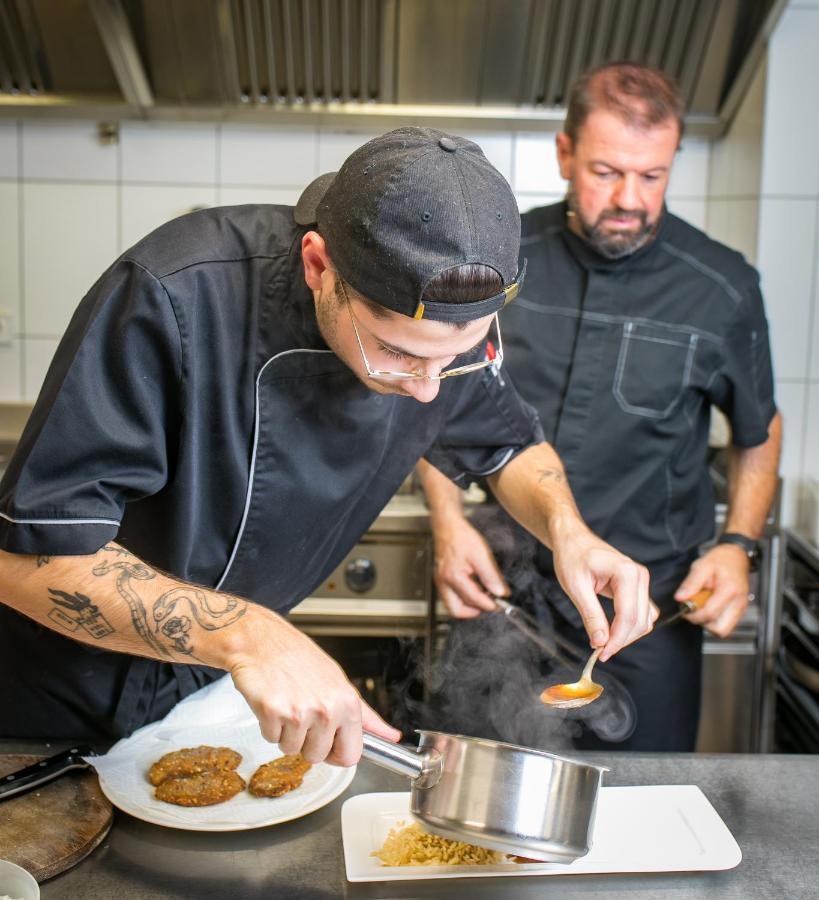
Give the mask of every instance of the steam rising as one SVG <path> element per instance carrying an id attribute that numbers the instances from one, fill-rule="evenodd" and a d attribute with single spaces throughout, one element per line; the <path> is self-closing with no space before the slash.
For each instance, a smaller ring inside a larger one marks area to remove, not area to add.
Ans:
<path id="1" fill-rule="evenodd" d="M 536 541 L 497 507 L 477 508 L 471 520 L 489 542 L 513 592 L 510 601 L 537 616 L 542 647 L 519 632 L 503 613 L 485 613 L 476 619 L 451 621 L 446 647 L 439 650 L 432 676 L 430 701 L 404 696 L 401 703 L 406 709 L 405 733 L 419 727 L 494 739 L 559 753 L 572 748 L 572 740 L 581 733 L 581 722 L 601 739 L 614 742 L 625 740 L 633 733 L 637 721 L 633 702 L 626 688 L 601 665 L 595 669 L 594 679 L 605 687 L 602 697 L 588 706 L 572 710 L 556 710 L 540 702 L 541 691 L 552 683 L 576 681 L 591 650 L 587 643 L 576 647 L 554 630 L 554 622 L 544 596 L 565 612 L 566 596 L 556 597 L 554 584 L 540 575 L 534 564 Z"/>

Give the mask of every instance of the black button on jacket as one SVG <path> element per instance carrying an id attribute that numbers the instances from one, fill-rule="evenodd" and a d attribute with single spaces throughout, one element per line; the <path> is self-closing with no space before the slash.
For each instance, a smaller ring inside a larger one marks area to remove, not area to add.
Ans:
<path id="1" fill-rule="evenodd" d="M 81 304 L 62 341 L 32 415 L 0 487 L 0 547 L 11 552 L 42 555 L 91 554 L 114 538 L 145 561 L 182 579 L 235 593 L 285 612 L 321 583 L 371 524 L 422 455 L 454 479 L 494 471 L 542 435 L 533 410 L 522 402 L 503 376 L 487 372 L 445 380 L 432 404 L 372 392 L 328 349 L 317 328 L 312 295 L 305 284 L 300 255 L 301 228 L 293 224 L 290 207 L 248 206 L 200 211 L 167 224 L 136 245 L 106 271 Z M 166 711 L 157 699 L 176 680 L 183 695 L 202 681 L 196 670 L 108 653 L 76 643 L 3 607 L 0 616 L 0 672 L 9 691 L 13 685 L 24 700 L 0 712 L 6 733 L 47 735 L 53 697 L 72 710 L 64 727 L 124 734 Z"/>
<path id="2" fill-rule="evenodd" d="M 747 448 L 764 443 L 775 410 L 768 333 L 757 273 L 742 257 L 671 214 L 665 213 L 655 239 L 632 255 L 617 261 L 607 261 L 566 228 L 565 204 L 560 203 L 524 214 L 521 256 L 528 258 L 528 273 L 520 297 L 501 314 L 507 369 L 522 396 L 537 409 L 546 435 L 560 454 L 583 517 L 595 532 L 640 562 L 651 563 L 682 556 L 713 535 L 714 497 L 706 463 L 711 404 L 723 410 L 731 424 L 733 444 Z"/>

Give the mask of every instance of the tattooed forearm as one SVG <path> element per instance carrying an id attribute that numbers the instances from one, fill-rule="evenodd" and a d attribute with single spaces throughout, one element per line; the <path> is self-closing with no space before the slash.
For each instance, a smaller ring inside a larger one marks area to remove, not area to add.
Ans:
<path id="1" fill-rule="evenodd" d="M 112 553 L 120 557 L 128 557 L 133 555 L 126 548 L 118 546 L 114 544 L 108 544 L 101 548 L 104 552 Z"/>
<path id="2" fill-rule="evenodd" d="M 187 655 L 193 655 L 192 634 L 193 620 L 182 611 L 186 605 L 195 620 L 202 628 L 211 631 L 228 626 L 244 615 L 247 609 L 247 602 L 228 595 L 217 595 L 209 599 L 205 592 L 189 585 L 166 592 L 153 605 L 153 616 L 157 627 L 165 637 L 172 641 L 175 651 Z M 213 603 L 214 599 L 218 602 L 218 606 Z"/>
<path id="3" fill-rule="evenodd" d="M 561 484 L 566 482 L 566 478 L 564 473 L 561 469 L 554 468 L 537 469 L 537 480 L 539 484 L 546 481 L 553 481 Z"/>
<path id="4" fill-rule="evenodd" d="M 197 659 L 194 644 L 194 636 L 198 626 L 210 632 L 228 626 L 244 615 L 247 609 L 247 602 L 229 595 L 211 594 L 193 586 L 176 587 L 166 592 L 153 602 L 152 615 L 148 611 L 150 601 L 144 598 L 138 582 L 149 582 L 155 579 L 157 573 L 121 548 L 109 545 L 102 549 L 115 553 L 114 557 L 97 564 L 92 571 L 98 577 L 117 572 L 116 584 L 118 593 L 126 602 L 129 608 L 133 627 L 142 640 L 156 652 L 167 658 L 173 658 L 177 654 Z"/>
<path id="5" fill-rule="evenodd" d="M 2 603 L 59 634 L 97 648 L 164 661 L 204 664 L 223 668 L 231 660 L 237 643 L 251 627 L 253 603 L 205 586 L 186 583 L 145 562 L 129 550 L 112 541 L 91 554 L 65 555 L 15 554 L 0 550 L 0 596 Z"/>
<path id="6" fill-rule="evenodd" d="M 132 583 L 132 579 L 143 581 L 154 579 L 156 574 L 147 566 L 138 562 L 132 563 L 127 560 L 114 558 L 100 563 L 92 569 L 95 576 L 107 575 L 115 570 L 119 571 L 116 583 L 118 593 L 126 602 L 129 608 L 133 627 L 144 642 L 160 655 L 170 658 L 171 654 L 151 631 L 148 622 L 145 605 Z M 126 553 L 126 557 L 131 555 Z"/>
<path id="7" fill-rule="evenodd" d="M 114 630 L 96 605 L 85 595 L 78 592 L 72 594 L 62 591 L 49 588 L 49 593 L 56 607 L 62 607 L 52 609 L 49 614 L 50 619 L 68 631 L 75 632 L 78 628 L 82 628 L 92 637 L 98 640 L 111 634 Z"/>

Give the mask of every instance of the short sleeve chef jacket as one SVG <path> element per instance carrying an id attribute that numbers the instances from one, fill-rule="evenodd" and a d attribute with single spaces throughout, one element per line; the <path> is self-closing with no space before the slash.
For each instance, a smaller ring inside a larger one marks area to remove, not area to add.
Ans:
<path id="1" fill-rule="evenodd" d="M 567 229 L 564 202 L 524 214 L 521 253 L 528 261 L 528 273 L 520 297 L 501 314 L 507 369 L 520 393 L 537 408 L 547 439 L 552 441 L 564 464 L 582 515 L 595 532 L 635 559 L 649 564 L 684 554 L 713 536 L 714 498 L 706 463 L 711 404 L 718 406 L 730 421 L 735 446 L 750 447 L 764 443 L 775 409 L 767 325 L 756 271 L 738 254 L 667 212 L 653 241 L 630 256 L 611 262 Z"/>
<path id="2" fill-rule="evenodd" d="M 0 487 L 0 548 L 17 553 L 50 555 L 91 554 L 113 538 L 153 565 L 180 578 L 235 593 L 285 612 L 322 582 L 373 521 L 423 454 L 453 479 L 494 471 L 543 436 L 533 410 L 521 401 L 507 380 L 489 372 L 445 380 L 433 403 L 372 392 L 328 349 L 317 328 L 312 294 L 305 284 L 299 245 L 305 229 L 294 225 L 290 207 L 244 206 L 195 212 L 159 228 L 116 261 L 83 299 L 63 339 L 24 434 Z M 41 639 L 60 642 L 60 665 L 69 679 L 95 659 L 83 645 L 50 634 Z M 5 609 L 0 628 L 19 628 L 22 618 Z M 124 733 L 139 724 L 130 711 L 116 730 Z M 11 671 L 21 661 L 4 657 L 0 669 Z"/>

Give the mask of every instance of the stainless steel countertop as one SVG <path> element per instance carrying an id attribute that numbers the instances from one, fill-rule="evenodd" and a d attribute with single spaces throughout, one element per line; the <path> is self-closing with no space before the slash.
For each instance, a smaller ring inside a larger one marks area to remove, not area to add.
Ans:
<path id="1" fill-rule="evenodd" d="M 816 897 L 819 883 L 819 759 L 814 756 L 669 754 L 665 755 L 587 754 L 585 758 L 610 765 L 605 784 L 698 784 L 729 827 L 742 849 L 743 859 L 738 868 L 723 872 L 653 874 L 637 876 L 565 876 L 351 884 L 345 878 L 339 814 L 346 797 L 374 791 L 406 791 L 408 781 L 364 761 L 345 794 L 323 809 L 293 822 L 254 831 L 215 834 L 178 831 L 150 825 L 117 811 L 111 832 L 101 846 L 74 868 L 41 885 L 43 900 L 70 900 L 98 898 L 124 900 L 168 900 L 175 897 L 208 900 L 371 898 L 468 898 L 474 900 L 595 897 L 610 900 L 671 896 L 676 900 L 724 898 L 728 900 L 799 900 Z M 0 752 L 45 752 L 44 744 L 0 742 Z"/>

